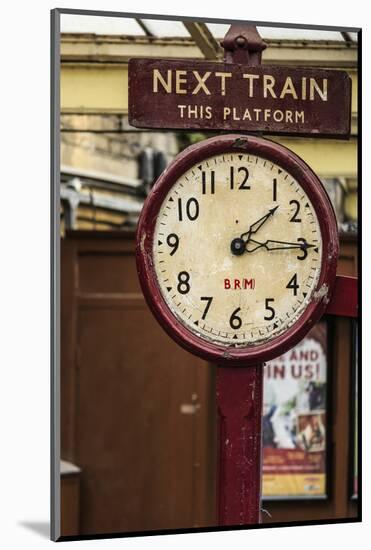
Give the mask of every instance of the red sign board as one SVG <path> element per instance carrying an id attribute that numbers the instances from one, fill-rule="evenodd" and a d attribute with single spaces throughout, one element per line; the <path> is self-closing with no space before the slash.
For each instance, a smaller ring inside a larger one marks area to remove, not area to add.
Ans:
<path id="1" fill-rule="evenodd" d="M 294 134 L 348 138 L 350 131 L 351 105 L 351 79 L 345 71 L 286 67 L 250 66 L 220 62 L 185 60 L 161 60 L 153 59 L 131 59 L 129 63 L 129 124 L 141 128 L 151 128 L 254 131 L 276 134 Z"/>

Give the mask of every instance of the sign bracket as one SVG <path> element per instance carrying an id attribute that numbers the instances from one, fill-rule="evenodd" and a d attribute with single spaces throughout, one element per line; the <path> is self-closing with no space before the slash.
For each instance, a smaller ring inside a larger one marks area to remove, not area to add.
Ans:
<path id="1" fill-rule="evenodd" d="M 240 63 L 251 67 L 261 65 L 262 52 L 267 46 L 262 39 L 255 26 L 241 25 L 232 25 L 226 34 L 222 42 L 222 45 L 224 49 L 224 59 L 225 63 Z"/>

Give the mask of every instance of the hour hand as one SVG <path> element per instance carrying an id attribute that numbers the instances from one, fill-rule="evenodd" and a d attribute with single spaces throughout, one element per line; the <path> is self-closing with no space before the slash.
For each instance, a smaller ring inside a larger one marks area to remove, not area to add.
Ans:
<path id="1" fill-rule="evenodd" d="M 247 241 L 250 239 L 251 235 L 257 232 L 262 226 L 274 213 L 277 209 L 279 205 L 278 205 L 274 208 L 270 209 L 268 213 L 262 217 L 252 224 L 250 226 L 248 231 L 240 235 L 241 239 L 247 235 Z"/>

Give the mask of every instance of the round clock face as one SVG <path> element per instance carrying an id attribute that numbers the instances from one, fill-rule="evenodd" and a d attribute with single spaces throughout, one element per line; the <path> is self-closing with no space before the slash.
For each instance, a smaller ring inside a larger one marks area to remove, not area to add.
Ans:
<path id="1" fill-rule="evenodd" d="M 310 200 L 298 181 L 277 164 L 257 155 L 244 153 L 226 153 L 212 156 L 193 166 L 178 178 L 164 200 L 156 222 L 153 244 L 153 257 L 157 279 L 168 307 L 190 330 L 212 341 L 227 345 L 236 344 L 247 345 L 263 342 L 283 332 L 299 318 L 312 298 L 321 271 L 322 249 L 321 233 L 316 213 Z"/>
<path id="2" fill-rule="evenodd" d="M 223 136 L 208 140 L 183 152 L 158 180 L 143 210 L 139 224 L 137 249 L 138 271 L 144 293 L 153 312 L 169 334 L 188 349 L 206 358 L 228 364 L 250 363 L 267 360 L 282 353 L 297 343 L 325 310 L 335 278 L 338 247 L 336 220 L 328 198 L 315 174 L 294 154 L 281 146 L 259 138 L 239 136 Z"/>

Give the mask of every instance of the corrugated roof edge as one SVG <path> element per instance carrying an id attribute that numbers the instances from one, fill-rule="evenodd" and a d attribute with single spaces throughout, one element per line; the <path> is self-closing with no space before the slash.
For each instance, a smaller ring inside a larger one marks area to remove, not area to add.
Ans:
<path id="1" fill-rule="evenodd" d="M 165 42 L 178 41 L 184 43 L 194 43 L 193 39 L 189 37 L 171 36 L 161 37 L 141 35 L 131 35 L 127 34 L 119 35 L 107 35 L 91 33 L 61 33 L 61 40 L 71 38 L 89 38 L 101 41 L 120 42 L 127 40 L 131 42 L 136 41 L 143 43 L 144 42 L 163 41 Z M 349 47 L 349 45 L 356 46 L 358 43 L 354 41 L 338 40 L 310 40 L 297 38 L 293 39 L 281 38 L 283 39 L 273 38 L 264 38 L 264 41 L 269 44 L 281 44 L 279 43 L 295 44 L 299 43 L 302 44 L 341 45 L 345 47 Z M 217 38 L 217 40 L 222 40 L 221 38 Z"/>

